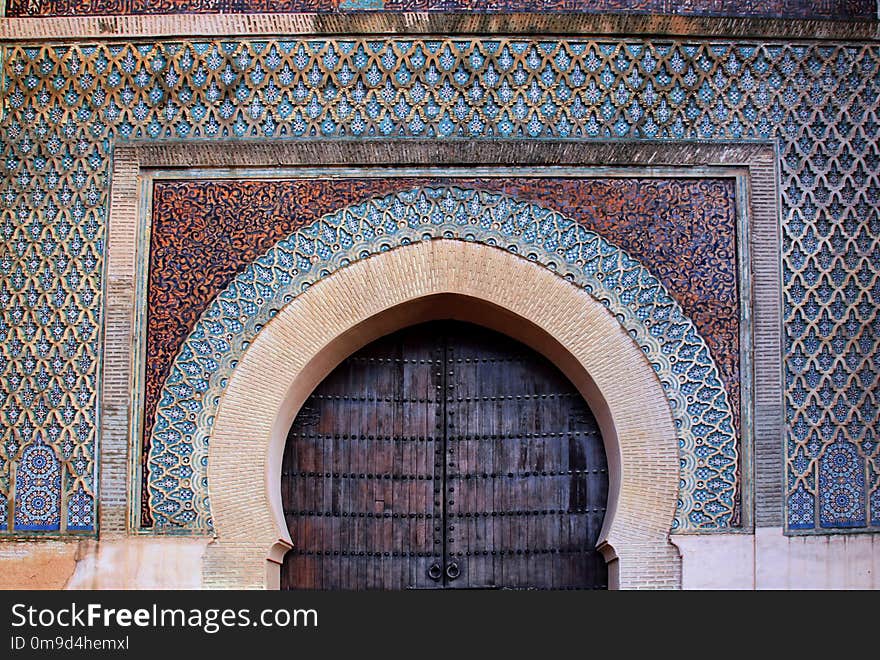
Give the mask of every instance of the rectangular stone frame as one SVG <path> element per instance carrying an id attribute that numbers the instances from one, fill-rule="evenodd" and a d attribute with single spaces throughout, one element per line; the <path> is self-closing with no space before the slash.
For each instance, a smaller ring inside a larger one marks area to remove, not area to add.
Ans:
<path id="1" fill-rule="evenodd" d="M 242 177 L 266 174 L 267 168 L 310 169 L 344 168 L 350 171 L 381 167 L 400 168 L 405 175 L 416 170 L 464 168 L 488 171 L 499 168 L 559 168 L 585 176 L 735 176 L 740 282 L 742 419 L 741 458 L 742 525 L 727 533 L 751 533 L 755 527 L 783 526 L 784 441 L 783 436 L 781 261 L 777 156 L 773 142 L 705 143 L 661 143 L 649 142 L 579 143 L 563 141 L 493 141 L 473 150 L 471 141 L 442 142 L 410 139 L 375 142 L 220 142 L 161 145 L 131 142 L 117 144 L 113 157 L 104 306 L 104 358 L 100 404 L 102 409 L 99 463 L 99 533 L 102 538 L 138 533 L 157 535 L 155 531 L 139 529 L 139 459 L 143 360 L 140 337 L 145 320 L 145 303 L 137 304 L 146 278 L 150 189 L 154 175 Z"/>

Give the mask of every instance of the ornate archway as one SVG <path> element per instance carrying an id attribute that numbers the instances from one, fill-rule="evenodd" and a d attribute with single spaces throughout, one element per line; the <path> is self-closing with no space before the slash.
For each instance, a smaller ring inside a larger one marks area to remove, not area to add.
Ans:
<path id="1" fill-rule="evenodd" d="M 722 529 L 729 526 L 734 512 L 739 456 L 729 400 L 707 345 L 694 326 L 656 277 L 618 247 L 558 213 L 503 195 L 453 187 L 423 188 L 373 199 L 337 211 L 289 235 L 253 263 L 213 300 L 181 347 L 163 388 L 150 443 L 148 488 L 151 512 L 158 528 L 209 532 L 213 524 L 207 484 L 208 445 L 219 401 L 243 353 L 277 313 L 309 287 L 350 264 L 394 248 L 437 238 L 452 238 L 500 247 L 533 261 L 569 281 L 601 303 L 636 342 L 659 377 L 675 421 L 680 448 L 679 499 L 672 530 Z M 424 276 L 415 269 L 410 276 L 414 280 Z"/>
<path id="2" fill-rule="evenodd" d="M 586 399 L 598 420 L 606 443 L 610 472 L 609 510 L 599 543 L 611 563 L 611 584 L 623 587 L 678 585 L 679 557 L 667 540 L 676 509 L 678 450 L 675 427 L 663 387 L 639 347 L 601 303 L 543 267 L 494 247 L 454 240 L 435 240 L 398 248 L 350 265 L 305 291 L 277 314 L 248 347 L 227 384 L 214 422 L 208 457 L 208 476 L 216 539 L 207 553 L 205 584 L 215 586 L 259 588 L 277 586 L 279 563 L 291 543 L 283 517 L 280 493 L 281 458 L 288 429 L 300 405 L 333 367 L 361 346 L 400 327 L 435 318 L 459 318 L 505 332 L 542 352 L 562 369 Z"/>

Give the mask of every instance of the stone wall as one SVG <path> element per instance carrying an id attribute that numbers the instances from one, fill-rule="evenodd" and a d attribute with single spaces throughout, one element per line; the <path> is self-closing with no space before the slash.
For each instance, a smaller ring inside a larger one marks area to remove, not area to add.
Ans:
<path id="1" fill-rule="evenodd" d="M 184 37 L 200 24 L 191 14 L 175 21 L 145 17 L 0 20 L 3 77 L 0 286 L 0 529 L 11 557 L 22 557 L 22 547 L 51 585 L 66 584 L 71 560 L 88 574 L 92 539 L 126 534 L 143 484 L 137 470 L 129 471 L 134 434 L 127 428 L 138 399 L 102 407 L 100 390 L 115 378 L 126 391 L 136 393 L 139 364 L 105 362 L 104 345 L 112 332 L 113 292 L 120 283 L 108 276 L 110 184 L 123 162 L 114 156 L 131 140 L 163 147 L 184 143 L 362 142 L 381 152 L 387 140 L 417 140 L 479 151 L 504 141 L 631 144 L 771 145 L 779 184 L 772 203 L 780 222 L 781 331 L 754 351 L 781 344 L 785 412 L 759 378 L 743 382 L 754 389 L 755 419 L 769 406 L 763 429 L 784 427 L 784 437 L 758 433 L 745 442 L 756 449 L 753 463 L 745 463 L 740 485 L 758 530 L 755 569 L 806 561 L 817 567 L 839 550 L 830 538 L 759 542 L 766 527 L 786 535 L 873 532 L 880 526 L 880 469 L 878 465 L 878 282 L 880 211 L 877 96 L 880 91 L 880 58 L 871 8 L 853 4 L 824 10 L 862 20 L 849 23 L 793 21 L 788 32 L 771 21 L 751 23 L 705 19 L 611 18 L 617 27 L 634 24 L 646 33 L 628 37 L 534 36 L 549 13 L 531 26 L 490 17 L 395 17 L 393 13 L 340 15 L 363 28 L 396 25 L 397 37 L 242 38 L 241 17 L 222 16 L 201 24 L 213 37 Z M 324 18 L 248 17 L 258 31 L 312 31 Z M 508 28 L 491 37 L 454 36 L 457 30 L 473 33 L 471 20 Z M 873 541 L 850 541 L 858 557 L 875 554 Z M 697 572 L 689 583 L 689 541 L 684 541 L 684 585 L 700 583 Z M 119 258 L 141 267 L 136 241 Z M 120 28 L 131 36 L 107 42 L 99 35 Z M 141 213 L 136 185 L 125 202 Z M 758 307 L 740 311 L 748 328 Z M 422 29 L 451 38 L 419 37 Z M 570 25 L 597 27 L 604 18 Z M 774 271 L 758 267 L 755 282 Z M 134 7 L 120 4 L 118 14 L 135 13 Z M 827 548 L 805 556 L 798 548 Z M 737 539 L 750 533 L 748 518 Z M 50 46 L 41 35 L 57 35 Z"/>

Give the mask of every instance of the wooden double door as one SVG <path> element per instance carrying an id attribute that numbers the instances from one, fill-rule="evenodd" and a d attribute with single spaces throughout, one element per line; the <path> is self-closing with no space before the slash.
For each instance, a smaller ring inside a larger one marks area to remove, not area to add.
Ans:
<path id="1" fill-rule="evenodd" d="M 282 589 L 426 589 L 441 588 L 590 589 L 607 587 L 607 566 L 595 547 L 605 513 L 608 485 L 606 456 L 596 420 L 579 393 L 554 365 L 527 347 L 507 337 L 470 324 L 442 321 L 415 326 L 378 340 L 345 360 L 314 392 L 301 409 L 289 432 L 283 463 L 282 490 L 286 519 L 295 546 L 286 556 L 282 572 Z"/>

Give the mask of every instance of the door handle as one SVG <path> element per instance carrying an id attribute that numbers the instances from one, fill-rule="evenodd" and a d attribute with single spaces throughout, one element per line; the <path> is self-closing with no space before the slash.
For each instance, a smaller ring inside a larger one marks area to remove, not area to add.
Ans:
<path id="1" fill-rule="evenodd" d="M 443 573 L 439 563 L 435 562 L 429 567 L 427 573 L 429 578 L 435 581 L 439 581 L 441 578 Z"/>
<path id="2" fill-rule="evenodd" d="M 446 574 L 449 579 L 453 580 L 460 576 L 460 569 L 459 565 L 455 562 L 450 562 L 446 568 Z"/>

